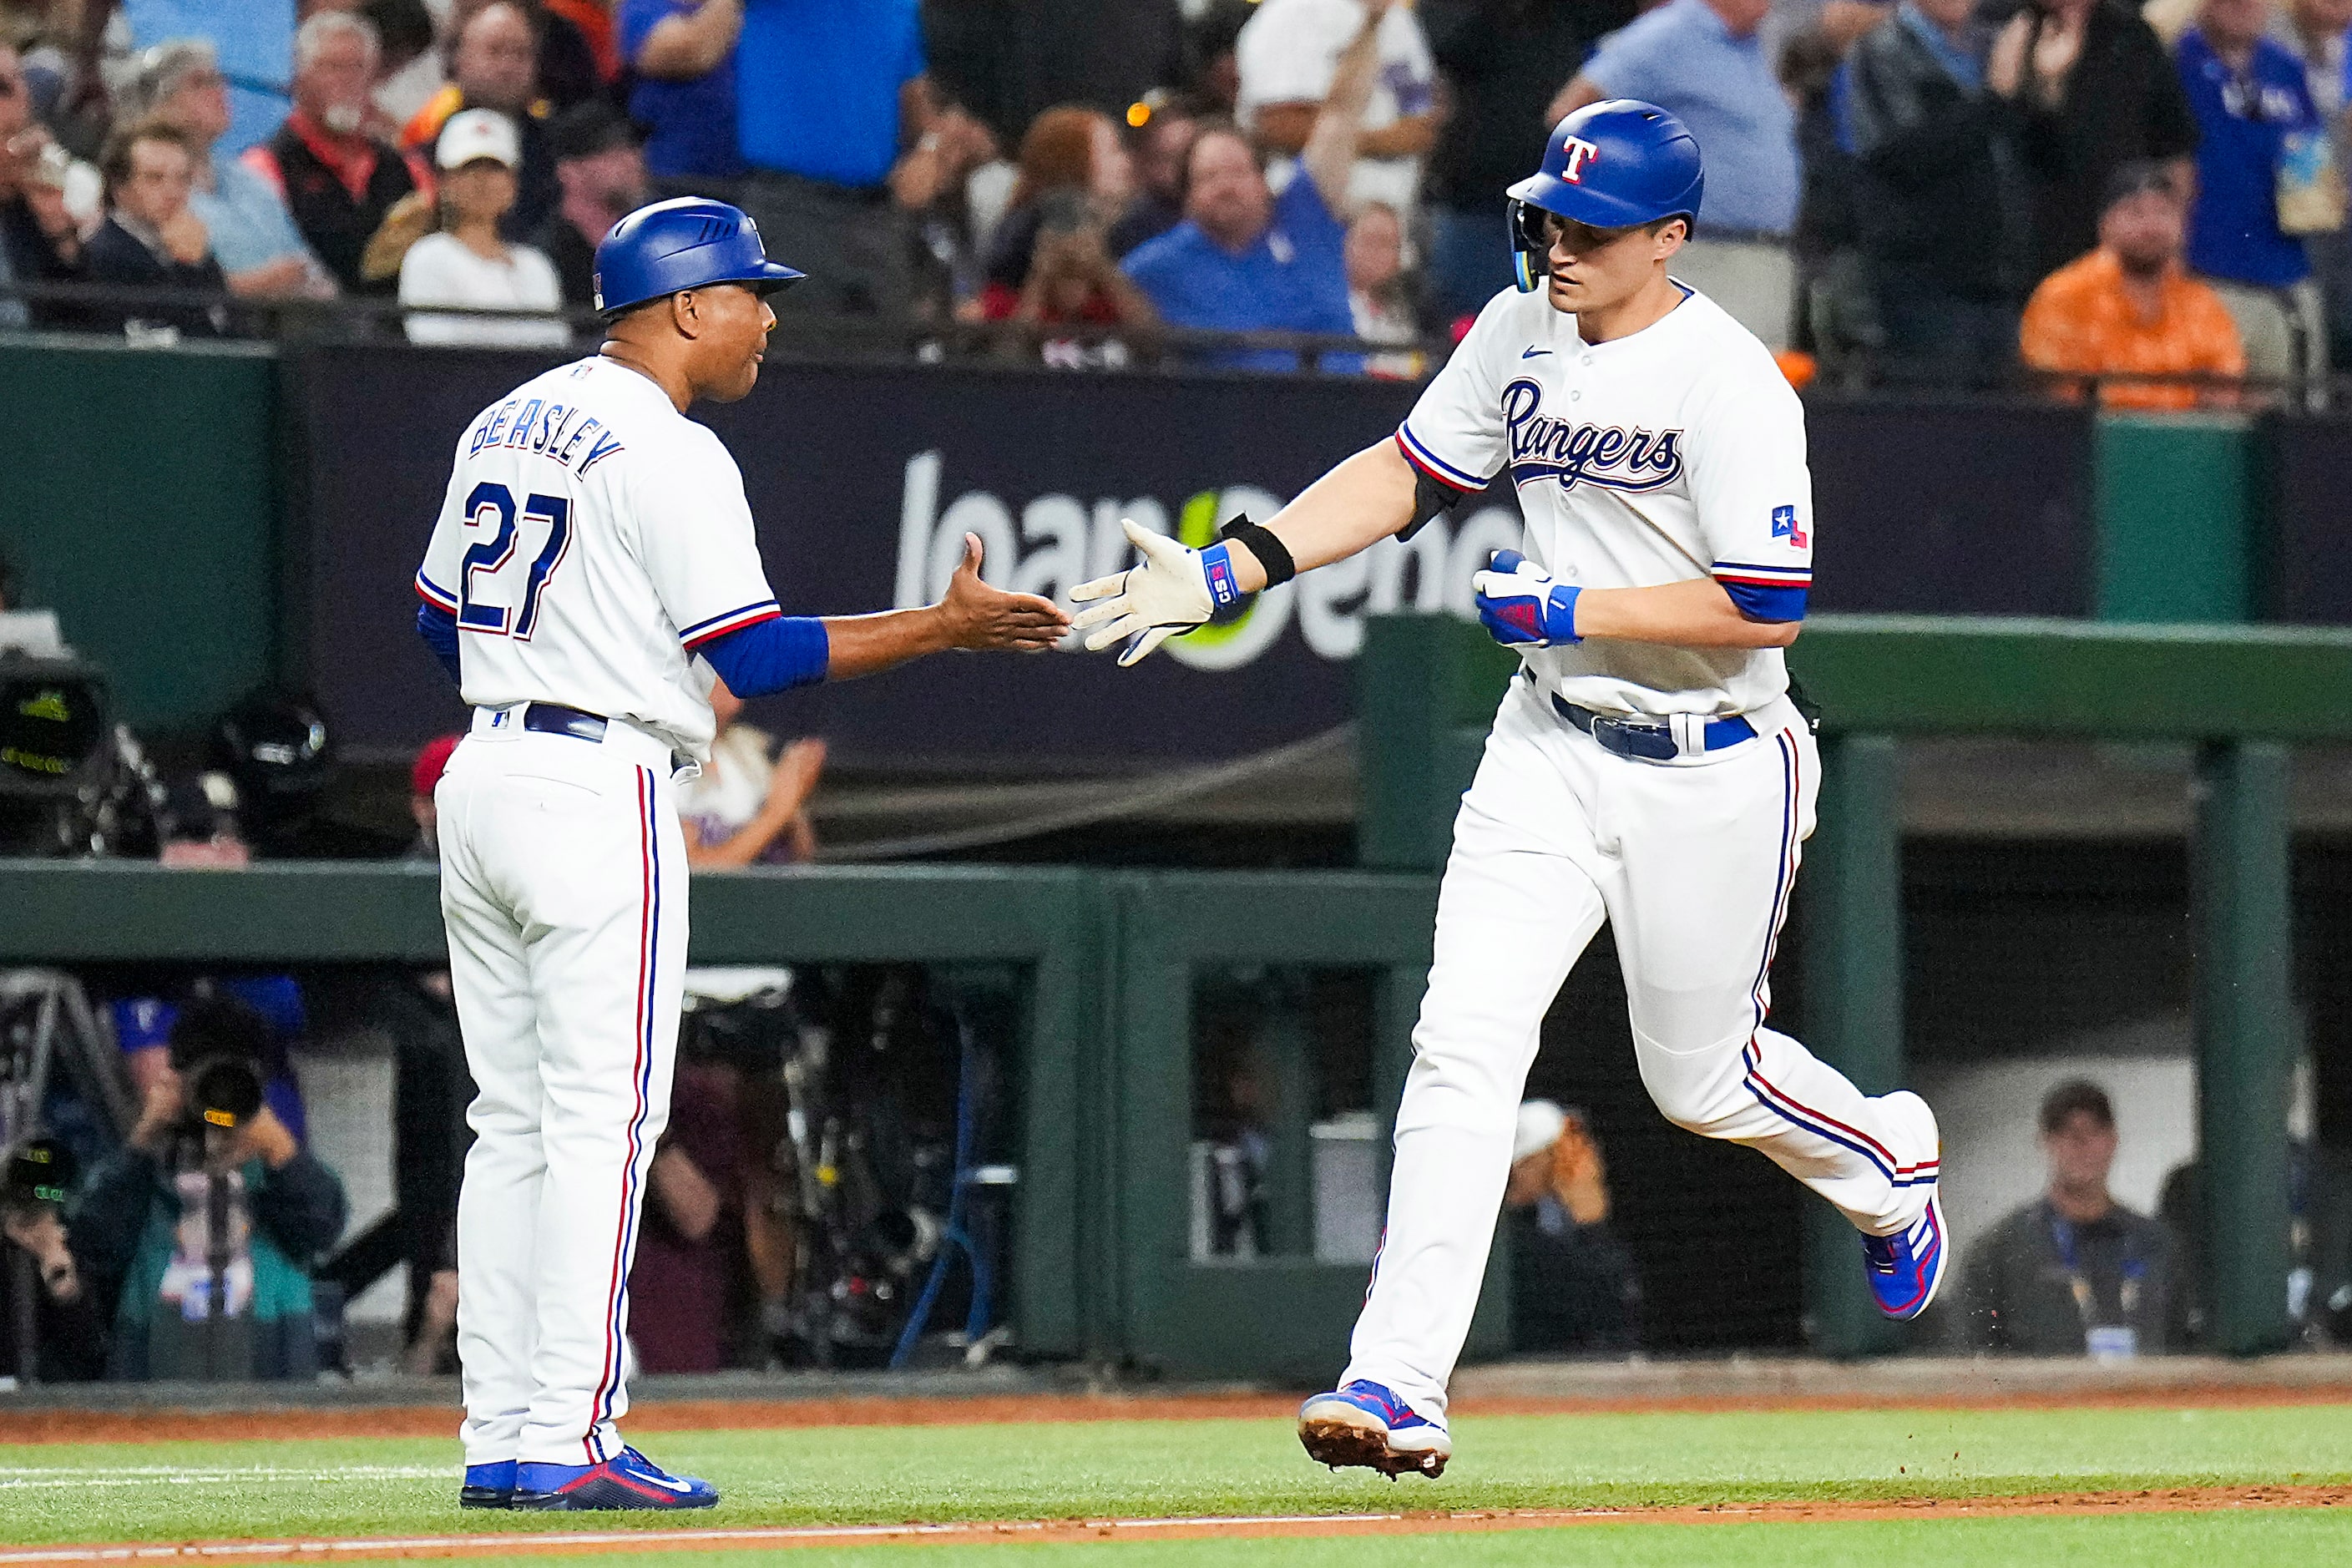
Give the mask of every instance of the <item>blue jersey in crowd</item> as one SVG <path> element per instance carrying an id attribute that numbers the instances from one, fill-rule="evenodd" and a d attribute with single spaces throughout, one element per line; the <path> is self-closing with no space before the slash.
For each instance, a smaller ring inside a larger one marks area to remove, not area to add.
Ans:
<path id="1" fill-rule="evenodd" d="M 1671 0 L 1602 40 L 1580 73 L 1612 98 L 1633 98 L 1656 104 L 1681 118 L 1696 140 L 1705 163 L 1706 182 L 1697 233 L 1702 239 L 1712 230 L 1780 236 L 1794 228 L 1801 182 L 1794 111 L 1757 34 L 1737 37 L 1705 0 Z"/>
<path id="2" fill-rule="evenodd" d="M 925 70 L 918 0 L 748 0 L 737 53 L 739 78 L 757 86 L 737 100 L 739 140 L 743 160 L 755 169 L 776 171 L 859 190 L 881 185 L 898 155 L 900 88 Z"/>
<path id="3" fill-rule="evenodd" d="M 121 9 L 135 48 L 143 50 L 172 39 L 200 38 L 213 42 L 226 85 L 232 122 L 215 150 L 231 156 L 271 136 L 289 111 L 297 0 L 123 0 Z"/>
<path id="4" fill-rule="evenodd" d="M 1171 326 L 1220 331 L 1271 330 L 1347 335 L 1354 333 L 1343 259 L 1345 226 L 1334 216 L 1310 177 L 1301 171 L 1275 201 L 1268 227 L 1238 255 L 1228 252 L 1190 220 L 1141 245 L 1126 258 L 1124 268 Z M 1287 351 L 1258 350 L 1222 354 L 1213 362 L 1223 367 L 1282 371 L 1297 368 L 1297 355 Z M 1356 362 L 1328 361 L 1327 369 L 1352 369 Z"/>
<path id="5" fill-rule="evenodd" d="M 2257 40 L 2244 76 L 2237 75 L 2219 58 L 2196 27 L 2181 35 L 2176 52 L 2179 72 L 2200 131 L 2197 155 L 2198 195 L 2189 227 L 2188 263 L 2192 269 L 2210 277 L 2268 287 L 2290 286 L 2309 275 L 2309 265 L 2301 239 L 2282 233 L 2277 216 L 2278 171 L 2284 142 L 2290 132 L 2316 131 L 2321 124 L 2301 62 L 2284 47 L 2267 37 Z"/>
<path id="6" fill-rule="evenodd" d="M 648 172 L 662 178 L 733 177 L 743 171 L 737 130 L 736 58 L 732 51 L 709 72 L 690 80 L 666 80 L 637 74 L 628 104 L 630 117 L 647 131 L 644 153 Z M 622 0 L 615 16 L 622 55 L 634 63 L 654 29 L 668 16 L 692 15 L 703 0 Z"/>

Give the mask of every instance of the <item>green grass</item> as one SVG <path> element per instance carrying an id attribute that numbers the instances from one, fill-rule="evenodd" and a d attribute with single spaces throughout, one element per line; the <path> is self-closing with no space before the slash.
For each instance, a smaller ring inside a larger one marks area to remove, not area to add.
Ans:
<path id="1" fill-rule="evenodd" d="M 2256 1409 L 1733 1413 L 1466 1418 L 1457 1425 L 1454 1470 L 1438 1484 L 1320 1470 L 1299 1454 L 1286 1421 L 1187 1421 L 700 1432 L 646 1438 L 657 1460 L 717 1480 L 728 1500 L 686 1523 L 739 1524 L 1358 1511 L 1405 1508 L 1620 1507 L 1793 1498 L 1949 1497 L 2263 1482 L 2352 1483 L 2352 1405 Z M 351 1439 L 331 1441 L 24 1446 L 0 1451 L 0 1538 L 15 1543 L 578 1528 L 582 1517 L 459 1512 L 455 1441 Z M 2235 1531 L 2329 1531 L 2335 1548 L 2305 1562 L 2352 1555 L 2331 1519 L 2280 1513 L 2275 1523 L 2086 1521 L 2151 1532 L 2147 1540 L 2200 1540 L 2209 1562 Z M 1638 1527 L 1581 1526 L 1539 1537 L 1596 1562 L 1654 1562 Z M 1999 1521 L 1873 1524 L 1669 1527 L 1666 1540 L 1717 1531 L 1892 1531 L 1995 1530 Z M 1465 1563 L 1517 1563 L 1538 1547 L 1496 1537 L 1452 1537 L 1442 1549 Z M 596 1527 L 682 1523 L 679 1516 L 602 1515 Z M 1386 1562 L 1396 1546 L 1350 1542 L 1349 1563 Z M 1139 1566 L 1160 1547 L 1119 1546 Z M 1237 1549 L 1270 1556 L 1276 1543 L 1244 1542 Z M 819 1557 L 795 1550 L 789 1563 L 810 1568 Z M 927 1563 L 959 1549 L 923 1547 Z"/>
<path id="2" fill-rule="evenodd" d="M 2273 1564 L 2314 1568 L 2352 1551 L 2352 1517 L 2327 1509 L 2236 1514 L 2137 1514 L 2107 1518 L 1992 1519 L 1923 1521 L 1713 1525 L 1591 1525 L 1469 1536 L 1120 1542 L 1099 1545 L 888 1546 L 727 1552 L 708 1559 L 719 1568 L 1085 1568 L 1089 1557 L 1101 1568 L 1233 1568 L 1271 1563 L 1288 1568 L 1393 1568 L 1440 1561 L 1451 1568 L 1517 1568 L 1568 1563 L 1613 1568 L 1724 1564 L 1733 1568 L 1821 1568 L 1849 1564 L 1914 1564 L 1920 1568 L 2011 1568 L 2045 1563 L 2140 1568 L 2210 1568 L 2225 1558 L 2234 1568 Z M 677 1556 L 625 1554 L 585 1559 L 596 1568 L 680 1568 Z M 580 1568 L 581 1557 L 498 1558 L 499 1568 Z"/>

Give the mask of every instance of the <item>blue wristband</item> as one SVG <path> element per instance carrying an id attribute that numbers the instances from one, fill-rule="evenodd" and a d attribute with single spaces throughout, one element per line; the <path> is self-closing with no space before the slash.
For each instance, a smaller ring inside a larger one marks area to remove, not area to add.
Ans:
<path id="1" fill-rule="evenodd" d="M 1243 597 L 1226 543 L 1219 542 L 1202 552 L 1199 559 L 1213 602 L 1213 609 L 1223 609 L 1239 601 Z"/>
<path id="2" fill-rule="evenodd" d="M 1544 618 L 1547 635 L 1553 643 L 1577 643 L 1582 640 L 1576 627 L 1576 605 L 1581 592 L 1580 585 L 1555 584 L 1549 593 Z"/>

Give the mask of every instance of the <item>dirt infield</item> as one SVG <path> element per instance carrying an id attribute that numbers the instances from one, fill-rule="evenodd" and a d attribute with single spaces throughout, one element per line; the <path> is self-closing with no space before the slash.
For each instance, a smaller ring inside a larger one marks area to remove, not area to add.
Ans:
<path id="1" fill-rule="evenodd" d="M 419 1537 L 259 1540 L 0 1549 L 0 1568 L 89 1568 L 131 1563 L 221 1562 L 319 1562 L 690 1552 L 877 1544 L 1066 1543 L 1122 1540 L 1245 1539 L 1478 1532 L 1603 1524 L 1698 1524 L 1750 1522 L 1806 1522 L 2032 1516 L 2098 1516 L 2116 1513 L 2352 1506 L 2352 1487 L 2264 1486 L 1866 1501 L 1770 1501 L 1643 1510 L 1421 1511 L 1352 1515 L 1043 1521 L 971 1523 L 490 1533 Z"/>
<path id="2" fill-rule="evenodd" d="M 659 1401 L 635 1405 L 629 1415 L 632 1431 L 775 1430 L 833 1426 L 971 1425 L 1132 1420 L 1288 1418 L 1297 1412 L 1298 1395 L 1117 1393 L 910 1397 L 879 1395 L 822 1399 Z M 1456 1413 L 1469 1416 L 1895 1409 L 2231 1408 L 2346 1404 L 2347 1390 L 2332 1386 L 2231 1384 L 2142 1389 L 1906 1393 L 1805 1396 L 1776 1394 L 1654 1398 L 1486 1398 L 1456 1401 Z M 301 1408 L 254 1411 L 0 1409 L 0 1444 L 112 1443 L 453 1436 L 460 1415 L 455 1406 Z"/>

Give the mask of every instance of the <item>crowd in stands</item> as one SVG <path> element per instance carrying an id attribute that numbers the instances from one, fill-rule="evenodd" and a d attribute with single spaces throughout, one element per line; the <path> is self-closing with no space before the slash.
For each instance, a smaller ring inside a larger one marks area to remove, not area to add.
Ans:
<path id="1" fill-rule="evenodd" d="M 1394 353 L 1321 355 L 1321 368 L 1409 376 L 1511 276 L 1501 191 L 1536 164 L 1549 128 L 1582 105 L 1617 96 L 1657 101 L 1689 124 L 1708 159 L 1705 210 L 1674 268 L 1749 325 L 1801 375 L 1813 364 L 1950 379 L 2118 377 L 2100 395 L 2150 407 L 2234 399 L 2237 379 L 2319 374 L 2352 339 L 2352 245 L 2345 222 L 2347 0 L 0 0 L 0 322 L 195 336 L 254 330 L 259 306 L 341 296 L 397 298 L 414 342 L 554 345 L 593 300 L 593 244 L 632 205 L 689 192 L 737 201 L 807 279 L 780 303 L 799 316 L 874 321 L 932 350 L 996 322 L 996 350 L 1081 368 L 1171 353 L 1229 367 L 1293 368 L 1290 348 L 1192 344 L 1190 331 L 1370 339 Z M 147 290 L 105 308 L 17 288 L 74 279 Z"/>

